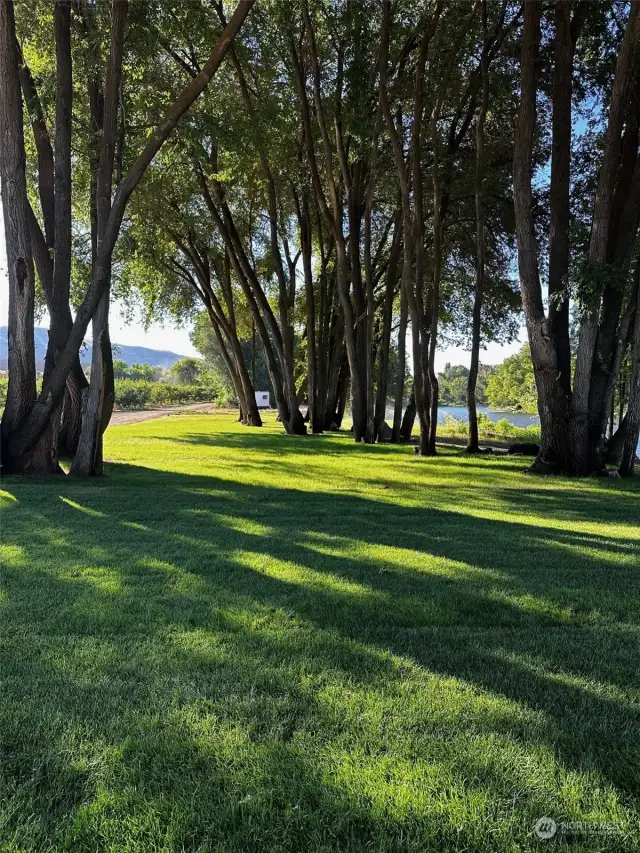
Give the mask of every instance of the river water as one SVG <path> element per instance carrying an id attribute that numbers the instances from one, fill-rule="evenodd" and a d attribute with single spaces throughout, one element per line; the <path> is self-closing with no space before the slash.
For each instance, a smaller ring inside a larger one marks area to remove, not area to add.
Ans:
<path id="1" fill-rule="evenodd" d="M 494 423 L 504 418 L 517 427 L 526 427 L 539 424 L 540 420 L 538 414 L 529 414 L 499 411 L 493 410 L 483 406 L 478 406 L 477 411 L 485 414 Z M 438 423 L 444 423 L 448 415 L 464 422 L 468 422 L 468 416 L 466 407 L 453 406 L 440 406 L 438 410 Z M 393 422 L 393 407 L 387 407 L 386 412 L 386 419 L 390 426 Z M 638 442 L 637 454 L 640 458 L 640 441 Z"/>
<path id="2" fill-rule="evenodd" d="M 538 415 L 499 411 L 493 410 L 483 406 L 478 406 L 477 411 L 486 415 L 493 423 L 505 418 L 517 427 L 526 427 L 539 424 L 539 419 Z M 440 406 L 438 410 L 438 423 L 444 423 L 447 417 L 450 416 L 467 423 L 468 417 L 466 407 L 452 406 Z M 387 422 L 391 425 L 393 422 L 393 407 L 387 407 L 386 412 L 386 416 Z"/>

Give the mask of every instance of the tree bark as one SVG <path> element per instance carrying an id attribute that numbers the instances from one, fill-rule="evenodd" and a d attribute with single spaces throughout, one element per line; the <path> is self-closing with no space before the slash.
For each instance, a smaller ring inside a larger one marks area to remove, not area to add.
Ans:
<path id="1" fill-rule="evenodd" d="M 407 298 L 405 289 L 401 286 L 400 313 L 398 335 L 398 367 L 395 386 L 394 413 L 392 431 L 392 441 L 398 444 L 401 440 L 402 412 L 403 410 L 406 367 L 406 337 L 408 317 L 408 309 Z"/>
<path id="2" fill-rule="evenodd" d="M 637 269 L 630 291 L 621 284 L 629 272 L 640 221 L 640 159 L 638 147 L 640 139 L 640 75 L 636 75 L 635 90 L 628 102 L 610 227 L 608 257 L 618 274 L 604 285 L 595 353 L 593 361 L 589 398 L 589 428 L 591 453 L 599 468 L 604 466 L 606 453 L 606 424 L 616 382 L 628 342 L 627 333 L 635 313 L 635 295 L 637 291 Z"/>
<path id="3" fill-rule="evenodd" d="M 395 216 L 394 229 L 389 262 L 386 273 L 385 294 L 382 331 L 379 352 L 379 366 L 378 381 L 374 416 L 376 440 L 379 442 L 383 440 L 383 429 L 385 422 L 389 374 L 389 361 L 393 315 L 393 306 L 397 283 L 399 258 L 401 247 L 401 221 L 400 210 Z"/>
<path id="4" fill-rule="evenodd" d="M 607 263 L 616 176 L 620 160 L 622 132 L 627 108 L 628 91 L 632 78 L 634 53 L 640 37 L 640 3 L 634 2 L 631 7 L 616 66 L 602 161 L 598 177 L 588 255 L 588 271 L 594 273 L 604 268 Z M 584 301 L 576 360 L 574 385 L 571 403 L 571 426 L 576 473 L 585 475 L 601 462 L 594 454 L 589 418 L 589 403 L 594 355 L 597 341 L 599 311 L 602 293 L 587 292 Z"/>
<path id="5" fill-rule="evenodd" d="M 300 241 L 302 254 L 305 291 L 307 339 L 307 385 L 308 419 L 314 434 L 322 433 L 324 427 L 318 390 L 318 368 L 316 318 L 316 304 L 312 268 L 312 228 L 307 193 L 303 191 L 302 201 L 294 191 L 299 224 Z"/>
<path id="6" fill-rule="evenodd" d="M 567 278 L 569 269 L 570 171 L 572 117 L 571 113 L 574 42 L 571 31 L 571 0 L 559 0 L 555 3 L 554 74 L 552 101 L 552 142 L 550 196 L 549 267 L 549 324 L 554 338 L 559 376 L 558 381 L 568 398 L 571 391 L 571 361 L 569 335 L 569 300 L 567 290 Z"/>
<path id="7" fill-rule="evenodd" d="M 444 77 L 439 87 L 435 105 L 432 112 L 430 125 L 433 154 L 432 176 L 433 192 L 433 274 L 429 304 L 430 323 L 428 357 L 428 375 L 430 390 L 430 417 L 427 447 L 422 452 L 429 455 L 435 455 L 438 418 L 439 385 L 435 364 L 435 357 L 437 346 L 440 304 L 440 293 L 443 257 L 444 218 L 442 183 L 442 177 L 440 173 L 440 162 L 438 125 L 451 74 L 459 52 L 461 42 L 471 26 L 480 0 L 476 0 L 469 14 L 458 31 L 455 42 L 449 54 L 449 59 Z"/>
<path id="8" fill-rule="evenodd" d="M 400 439 L 403 441 L 410 441 L 412 434 L 417 412 L 415 397 L 415 393 L 412 391 L 410 398 L 402 419 L 402 423 L 400 431 Z"/>
<path id="9" fill-rule="evenodd" d="M 279 352 L 284 388 L 287 398 L 289 412 L 288 431 L 297 434 L 306 434 L 306 428 L 299 408 L 294 379 L 295 364 L 294 343 L 294 331 L 292 317 L 295 299 L 295 264 L 292 273 L 293 286 L 289 287 L 280 248 L 278 229 L 278 209 L 276 184 L 267 153 L 259 138 L 257 142 L 260 161 L 266 184 L 266 199 L 270 228 L 270 245 L 279 287 L 279 296 L 278 300 L 281 341 Z M 249 114 L 253 114 L 253 100 L 242 67 L 235 50 L 231 46 L 230 57 L 236 70 L 243 100 Z M 221 23 L 227 25 L 223 5 L 220 1 L 216 6 Z"/>
<path id="10" fill-rule="evenodd" d="M 541 424 L 541 450 L 531 469 L 535 472 L 571 471 L 572 455 L 570 443 L 567 396 L 558 378 L 559 373 L 555 343 L 551 329 L 544 312 L 538 265 L 538 251 L 533 218 L 532 173 L 533 146 L 536 123 L 536 58 L 540 35 L 540 20 L 542 5 L 538 0 L 531 0 L 525 4 L 521 54 L 521 94 L 514 140 L 514 201 L 521 291 L 538 396 L 538 408 Z"/>
<path id="11" fill-rule="evenodd" d="M 487 39 L 487 2 L 482 0 L 482 14 L 484 42 L 480 66 L 482 82 L 482 97 L 476 127 L 476 157 L 474 186 L 476 221 L 476 278 L 472 319 L 471 357 L 467 388 L 468 434 L 467 452 L 474 453 L 479 452 L 479 442 L 476 397 L 476 389 L 479 364 L 482 310 L 484 294 L 485 264 L 485 220 L 484 197 L 485 159 L 485 138 L 484 129 L 489 97 L 489 63 Z"/>
<path id="12" fill-rule="evenodd" d="M 111 266 L 109 261 L 109 269 L 105 276 L 104 289 L 92 319 L 93 342 L 90 387 L 83 392 L 82 427 L 78 449 L 71 468 L 71 474 L 82 476 L 99 476 L 103 474 L 103 447 L 102 436 L 110 420 L 115 399 L 112 352 L 109 330 L 109 311 Z M 99 257 L 110 217 L 114 161 L 117 136 L 118 105 L 121 86 L 124 37 L 128 8 L 128 0 L 118 0 L 112 6 L 111 48 L 104 89 L 104 105 L 100 154 L 95 182 L 96 190 L 96 249 Z"/>
<path id="13" fill-rule="evenodd" d="M 640 436 L 640 292 L 636 291 L 636 310 L 634 323 L 631 376 L 627 412 L 621 461 L 619 471 L 621 476 L 633 476 L 638 443 Z M 636 279 L 640 282 L 640 258 L 636 263 Z"/>
<path id="14" fill-rule="evenodd" d="M 0 6 L 0 169 L 9 289 L 8 344 L 8 359 L 9 375 L 7 397 L 1 425 L 2 473 L 58 472 L 57 459 L 49 457 L 50 445 L 46 432 L 40 446 L 24 448 L 19 453 L 11 452 L 9 439 L 29 416 L 36 398 L 34 334 L 34 300 L 35 284 L 29 222 L 29 206 L 26 183 L 26 161 L 24 140 L 22 103 L 19 80 L 13 3 L 2 2 Z"/>

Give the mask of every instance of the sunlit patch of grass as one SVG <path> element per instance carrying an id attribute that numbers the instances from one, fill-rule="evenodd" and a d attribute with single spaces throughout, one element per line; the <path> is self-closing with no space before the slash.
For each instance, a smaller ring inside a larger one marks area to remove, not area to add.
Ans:
<path id="1" fill-rule="evenodd" d="M 98 517 L 102 515 L 102 513 L 94 509 L 84 506 L 76 501 L 72 500 L 68 497 L 60 496 L 60 500 L 66 505 L 74 509 L 84 513 L 90 515 Z"/>
<path id="2" fill-rule="evenodd" d="M 26 551 L 22 546 L 18 545 L 0 544 L 0 566 L 4 565 L 8 566 L 17 567 L 24 565 L 26 561 Z"/>
<path id="3" fill-rule="evenodd" d="M 544 814 L 560 821 L 608 821 L 611 835 L 580 838 L 572 849 L 640 850 L 640 701 L 639 488 L 635 482 L 525 478 L 522 459 L 470 457 L 448 448 L 431 460 L 414 457 L 409 447 L 356 445 L 347 434 L 289 438 L 269 415 L 262 430 L 237 425 L 233 415 L 191 415 L 108 429 L 104 480 L 7 480 L 3 494 L 0 648 L 0 853 L 78 851 L 269 853 L 497 851 L 501 853 L 539 849 L 531 827 Z"/>
<path id="4" fill-rule="evenodd" d="M 212 522 L 225 526 L 232 530 L 252 536 L 267 536 L 273 533 L 273 528 L 258 522 L 248 519 L 244 519 L 238 518 L 228 515 L 218 513 L 212 516 Z"/>
<path id="5" fill-rule="evenodd" d="M 121 574 L 117 571 L 107 567 L 93 565 L 88 567 L 80 566 L 71 566 L 60 571 L 58 576 L 61 580 L 75 582 L 91 584 L 97 589 L 104 593 L 109 593 L 116 594 L 120 592 L 121 586 Z"/>

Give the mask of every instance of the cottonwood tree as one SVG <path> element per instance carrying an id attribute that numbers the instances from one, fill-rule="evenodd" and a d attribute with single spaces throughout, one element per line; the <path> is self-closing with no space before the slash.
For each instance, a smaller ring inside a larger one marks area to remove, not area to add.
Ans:
<path id="1" fill-rule="evenodd" d="M 24 174 L 25 151 L 20 96 L 20 61 L 12 3 L 3 3 L 3 48 L 0 52 L 0 104 L 7 121 L 3 132 L 7 141 L 2 153 L 3 196 L 12 195 L 10 187 L 16 178 L 16 195 L 6 210 L 8 256 L 12 270 L 9 326 L 20 333 L 13 336 L 12 361 L 23 366 L 10 372 L 8 403 L 2 420 L 3 458 L 4 471 L 57 470 L 59 408 L 69 375 L 77 361 L 79 350 L 88 325 L 97 310 L 98 339 L 93 342 L 96 356 L 90 388 L 84 390 L 82 435 L 72 470 L 79 474 L 96 474 L 102 471 L 101 439 L 109 406 L 108 368 L 111 356 L 104 330 L 113 254 L 128 201 L 153 159 L 180 120 L 212 79 L 252 6 L 254 0 L 242 0 L 200 71 L 176 98 L 112 193 L 112 186 L 123 48 L 128 7 L 126 0 L 113 0 L 109 7 L 109 57 L 102 90 L 97 96 L 101 112 L 100 143 L 95 167 L 92 211 L 95 215 L 94 244 L 90 280 L 70 328 L 64 334 L 60 327 L 68 321 L 67 310 L 54 311 L 50 317 L 50 345 L 41 393 L 35 398 L 35 371 L 31 377 L 33 343 L 27 340 L 33 326 L 33 286 L 30 229 L 39 222 L 28 206 Z M 56 52 L 56 138 L 54 148 L 54 212 L 53 259 L 49 253 L 45 228 L 44 248 L 36 243 L 35 258 L 53 265 L 52 280 L 61 283 L 54 291 L 64 301 L 69 290 L 71 209 L 70 140 L 73 69 L 70 47 L 72 10 L 67 0 L 56 0 L 53 18 Z M 48 429 L 49 439 L 45 453 L 35 451 Z M 92 11 L 87 4 L 80 4 L 79 18 Z M 47 217 L 51 214 L 50 196 L 44 203 Z M 15 298 L 22 285 L 25 296 L 20 300 Z"/>
<path id="2" fill-rule="evenodd" d="M 564 471 L 583 475 L 604 466 L 606 429 L 616 377 L 629 342 L 636 301 L 637 282 L 629 275 L 640 221 L 640 185 L 638 72 L 640 60 L 640 5 L 636 2 L 621 11 L 625 17 L 613 60 L 612 82 L 602 93 L 604 123 L 587 245 L 577 248 L 573 277 L 576 283 L 574 297 L 580 316 L 573 382 L 570 375 L 568 288 L 572 249 L 570 237 L 571 121 L 574 58 L 579 50 L 581 33 L 592 17 L 605 30 L 613 25 L 610 19 L 598 17 L 603 9 L 595 4 L 562 2 L 554 3 L 552 104 L 549 245 L 549 312 L 545 312 L 540 272 L 540 248 L 536 230 L 533 184 L 535 139 L 541 128 L 537 119 L 537 100 L 540 89 L 538 54 L 542 38 L 543 6 L 538 2 L 525 3 L 522 40 L 520 102 L 514 149 L 514 190 L 521 288 L 537 388 L 542 432 L 542 449 L 532 471 Z"/>

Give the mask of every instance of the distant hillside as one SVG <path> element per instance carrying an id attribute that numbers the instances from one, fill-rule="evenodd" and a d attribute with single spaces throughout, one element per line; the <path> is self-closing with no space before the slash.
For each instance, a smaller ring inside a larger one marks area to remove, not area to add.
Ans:
<path id="1" fill-rule="evenodd" d="M 167 369 L 184 356 L 169 351 L 157 350 L 140 346 L 133 346 L 114 343 L 114 357 L 123 361 L 129 365 L 136 364 L 147 364 L 154 367 Z M 44 361 L 48 340 L 48 333 L 46 328 L 35 328 L 35 349 L 36 361 L 40 366 Z M 0 370 L 7 370 L 8 346 L 8 328 L 4 325 L 0 330 Z M 90 341 L 83 346 L 81 353 L 81 363 L 86 364 L 91 364 L 92 346 Z"/>

